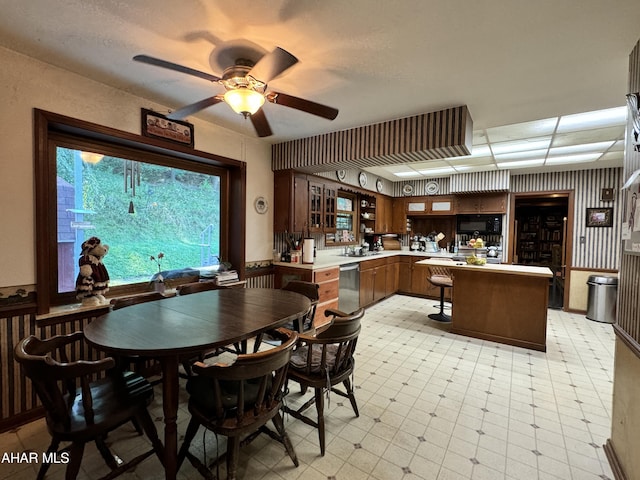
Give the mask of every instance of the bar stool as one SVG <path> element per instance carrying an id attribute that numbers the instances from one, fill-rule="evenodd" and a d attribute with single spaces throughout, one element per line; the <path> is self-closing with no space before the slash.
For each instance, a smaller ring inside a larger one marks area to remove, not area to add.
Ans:
<path id="1" fill-rule="evenodd" d="M 444 266 L 428 265 L 429 275 L 426 279 L 433 285 L 440 288 L 440 295 L 439 312 L 427 315 L 430 319 L 441 322 L 451 322 L 451 316 L 444 313 L 444 293 L 446 288 L 453 288 L 453 280 L 450 273 L 450 269 Z"/>

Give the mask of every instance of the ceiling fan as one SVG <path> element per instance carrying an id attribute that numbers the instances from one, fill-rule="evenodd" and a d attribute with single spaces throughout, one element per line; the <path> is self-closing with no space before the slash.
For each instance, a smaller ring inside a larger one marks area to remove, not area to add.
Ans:
<path id="1" fill-rule="evenodd" d="M 266 137 L 272 135 L 269 123 L 261 107 L 265 101 L 275 104 L 282 105 L 331 120 L 335 119 L 339 111 L 334 108 L 314 102 L 275 91 L 267 91 L 267 84 L 298 62 L 297 57 L 277 46 L 273 51 L 264 55 L 256 62 L 241 58 L 236 59 L 234 64 L 225 69 L 221 78 L 214 75 L 174 63 L 146 55 L 135 55 L 132 60 L 195 76 L 222 85 L 225 89 L 224 93 L 215 95 L 178 109 L 168 115 L 169 119 L 179 120 L 218 103 L 225 102 L 236 112 L 250 119 L 259 137 Z"/>

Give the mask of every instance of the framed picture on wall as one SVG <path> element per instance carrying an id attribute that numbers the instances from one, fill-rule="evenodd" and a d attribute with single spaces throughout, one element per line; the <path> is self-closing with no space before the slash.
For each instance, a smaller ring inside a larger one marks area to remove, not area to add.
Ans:
<path id="1" fill-rule="evenodd" d="M 144 136 L 166 140 L 194 148 L 194 126 L 187 122 L 169 119 L 163 115 L 144 108 L 141 111 L 141 133 Z"/>
<path id="2" fill-rule="evenodd" d="M 586 227 L 613 227 L 613 208 L 586 208 Z"/>

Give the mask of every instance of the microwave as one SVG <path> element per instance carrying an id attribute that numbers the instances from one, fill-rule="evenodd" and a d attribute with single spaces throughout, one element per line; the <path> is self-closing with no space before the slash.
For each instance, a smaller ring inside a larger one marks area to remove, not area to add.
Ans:
<path id="1" fill-rule="evenodd" d="M 502 215 L 472 214 L 470 215 L 457 215 L 457 228 L 456 230 L 457 234 L 472 234 L 477 231 L 481 235 L 502 235 Z"/>

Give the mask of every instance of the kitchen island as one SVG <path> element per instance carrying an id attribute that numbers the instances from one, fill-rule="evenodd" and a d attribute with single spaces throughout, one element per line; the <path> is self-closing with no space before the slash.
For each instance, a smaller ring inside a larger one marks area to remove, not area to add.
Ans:
<path id="1" fill-rule="evenodd" d="M 417 264 L 445 266 L 450 268 L 453 279 L 451 332 L 473 337 L 546 352 L 546 332 L 549 286 L 549 279 L 553 275 L 550 268 L 500 264 L 472 265 L 435 259 L 425 259 Z"/>

